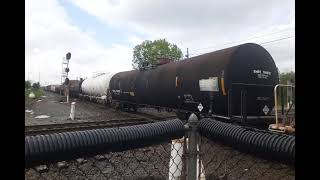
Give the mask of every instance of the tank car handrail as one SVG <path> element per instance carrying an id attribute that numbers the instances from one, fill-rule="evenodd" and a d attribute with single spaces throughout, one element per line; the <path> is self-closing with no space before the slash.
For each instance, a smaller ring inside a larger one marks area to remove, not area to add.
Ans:
<path id="1" fill-rule="evenodd" d="M 245 118 L 250 119 L 272 119 L 275 117 L 271 115 L 267 116 L 248 116 Z M 232 117 L 237 118 L 242 118 L 244 117 L 240 115 L 236 116 L 238 115 Z"/>
<path id="2" fill-rule="evenodd" d="M 277 101 L 277 88 L 280 87 L 290 87 L 295 88 L 295 86 L 293 85 L 282 84 L 278 84 L 274 87 L 274 91 L 275 105 L 275 112 L 276 124 L 275 128 L 277 129 L 279 128 L 278 119 L 278 115 L 277 108 L 278 110 Z"/>

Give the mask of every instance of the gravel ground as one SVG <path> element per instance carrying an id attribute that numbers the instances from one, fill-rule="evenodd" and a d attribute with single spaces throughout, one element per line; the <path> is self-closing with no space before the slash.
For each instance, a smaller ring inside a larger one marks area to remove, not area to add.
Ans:
<path id="1" fill-rule="evenodd" d="M 59 94 L 48 92 L 46 90 L 44 97 L 38 102 L 34 102 L 30 107 L 26 107 L 26 111 L 32 110 L 32 113 L 28 112 L 25 112 L 25 125 L 50 124 L 56 123 L 73 122 L 69 118 L 71 107 L 71 103 L 59 103 Z M 118 119 L 122 118 L 135 117 L 139 116 L 132 113 L 121 112 L 110 108 L 108 108 L 101 104 L 92 103 L 92 102 L 81 101 L 77 99 L 70 99 L 70 102 L 76 102 L 76 117 L 75 121 L 90 120 L 97 120 Z M 161 117 L 165 117 L 174 115 L 174 113 L 169 113 L 164 111 L 160 112 L 154 109 L 148 108 L 142 108 L 137 111 L 140 112 L 145 113 Z M 47 118 L 42 118 L 40 119 L 34 118 L 40 115 L 50 116 Z"/>

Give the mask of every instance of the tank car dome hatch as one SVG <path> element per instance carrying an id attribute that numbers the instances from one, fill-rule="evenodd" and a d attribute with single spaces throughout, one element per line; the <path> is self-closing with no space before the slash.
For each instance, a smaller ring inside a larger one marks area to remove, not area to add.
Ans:
<path id="1" fill-rule="evenodd" d="M 160 66 L 158 65 L 162 65 L 175 61 L 169 58 L 167 58 L 161 57 L 163 58 L 157 58 L 157 65 Z"/>

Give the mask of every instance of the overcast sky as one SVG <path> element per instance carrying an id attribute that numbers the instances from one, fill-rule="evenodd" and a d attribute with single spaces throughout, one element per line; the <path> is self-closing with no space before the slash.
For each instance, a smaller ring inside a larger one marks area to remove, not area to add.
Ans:
<path id="1" fill-rule="evenodd" d="M 40 72 L 40 84 L 60 83 L 62 59 L 69 50 L 72 54 L 70 62 L 70 80 L 79 77 L 90 77 L 95 72 L 105 71 L 118 72 L 132 69 L 133 47 L 145 40 L 152 40 L 164 38 L 180 47 L 185 56 L 187 47 L 191 57 L 201 54 L 248 42 L 259 43 L 269 51 L 281 72 L 294 71 L 295 65 L 295 9 L 294 0 L 230 0 L 226 1 L 198 0 L 187 1 L 183 0 L 90 0 L 26 0 L 25 20 L 26 24 L 25 57 L 25 79 L 30 79 L 38 82 Z"/>

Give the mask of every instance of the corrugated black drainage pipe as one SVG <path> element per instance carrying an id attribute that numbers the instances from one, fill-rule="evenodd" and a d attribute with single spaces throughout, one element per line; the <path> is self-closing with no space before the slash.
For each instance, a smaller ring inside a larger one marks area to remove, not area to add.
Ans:
<path id="1" fill-rule="evenodd" d="M 69 132 L 59 133 L 46 135 L 28 136 L 25 137 L 25 167 L 30 167 L 32 166 L 65 160 L 76 159 L 74 158 L 89 156 L 103 153 L 119 151 L 143 147 L 181 138 L 184 136 L 184 126 L 181 120 L 177 119 L 140 125 L 116 128 L 109 128 L 92 130 Z"/>
<path id="2" fill-rule="evenodd" d="M 201 120 L 198 125 L 198 130 L 199 134 L 206 137 L 211 140 L 217 140 L 245 152 L 250 152 L 257 155 L 276 160 L 289 164 L 293 164 L 295 160 L 295 136 L 291 136 L 283 134 L 277 134 L 266 131 L 256 130 L 251 128 L 247 128 L 217 121 L 213 119 L 206 118 Z"/>

